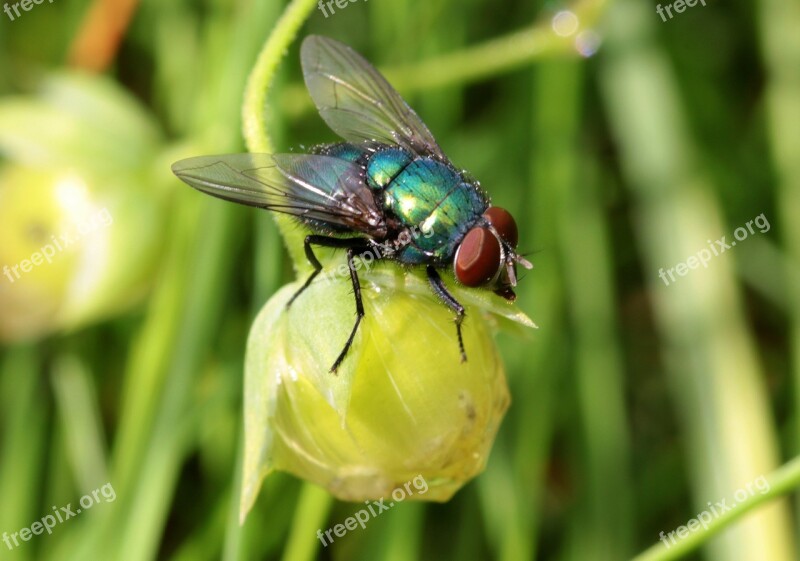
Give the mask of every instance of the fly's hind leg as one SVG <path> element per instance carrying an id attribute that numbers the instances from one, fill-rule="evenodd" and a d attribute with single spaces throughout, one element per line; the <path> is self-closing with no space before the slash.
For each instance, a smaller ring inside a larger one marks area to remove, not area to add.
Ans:
<path id="1" fill-rule="evenodd" d="M 447 289 L 439 274 L 433 266 L 428 265 L 426 269 L 429 281 L 434 292 L 446 306 L 456 313 L 456 324 L 458 343 L 462 362 L 466 362 L 467 359 L 464 347 L 462 335 L 462 325 L 465 315 L 465 309 Z"/>

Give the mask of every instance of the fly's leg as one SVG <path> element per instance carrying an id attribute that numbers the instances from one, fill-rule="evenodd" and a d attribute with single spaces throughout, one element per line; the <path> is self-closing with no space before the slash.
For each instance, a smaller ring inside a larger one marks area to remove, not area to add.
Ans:
<path id="1" fill-rule="evenodd" d="M 456 313 L 456 325 L 459 348 L 462 362 L 466 362 L 467 359 L 463 343 L 461 326 L 465 316 L 465 309 L 447 289 L 439 274 L 433 266 L 429 265 L 426 268 L 428 279 L 434 292 L 446 306 Z"/>
<path id="2" fill-rule="evenodd" d="M 334 374 L 345 358 L 352 344 L 361 321 L 365 314 L 362 300 L 360 283 L 356 269 L 354 265 L 354 259 L 362 255 L 369 250 L 362 248 L 357 249 L 352 247 L 347 250 L 347 261 L 348 265 L 355 298 L 357 318 L 350 334 L 342 350 L 329 371 Z"/>
<path id="3" fill-rule="evenodd" d="M 286 305 L 287 310 L 296 299 L 311 283 L 314 279 L 322 270 L 322 266 L 313 251 L 312 245 L 334 248 L 344 248 L 363 247 L 365 243 L 364 239 L 356 238 L 344 238 L 346 239 L 317 235 L 307 235 L 304 241 L 304 250 L 307 259 L 314 269 L 303 285 L 291 298 Z"/>
<path id="4" fill-rule="evenodd" d="M 362 300 L 360 283 L 353 260 L 369 253 L 378 260 L 384 256 L 375 248 L 371 248 L 363 238 L 339 238 L 317 235 L 307 235 L 304 242 L 304 250 L 309 263 L 313 266 L 314 270 L 302 286 L 292 297 L 286 305 L 287 310 L 298 296 L 307 288 L 322 269 L 321 264 L 314 253 L 312 245 L 335 248 L 347 248 L 347 261 L 355 297 L 357 318 L 350 334 L 342 350 L 329 371 L 335 373 L 345 358 L 352 344 L 361 321 L 365 314 Z"/>

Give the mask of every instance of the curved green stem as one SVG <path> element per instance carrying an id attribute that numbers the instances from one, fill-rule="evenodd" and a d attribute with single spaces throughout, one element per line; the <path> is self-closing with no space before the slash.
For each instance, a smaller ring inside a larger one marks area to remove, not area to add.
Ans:
<path id="1" fill-rule="evenodd" d="M 387 78 L 397 88 L 408 91 L 431 89 L 456 84 L 468 84 L 496 74 L 522 67 L 541 57 L 558 54 L 577 54 L 574 48 L 574 37 L 560 37 L 552 31 L 549 20 L 544 20 L 531 27 L 463 49 L 448 53 L 420 62 L 387 69 L 385 73 Z"/>
<path id="2" fill-rule="evenodd" d="M 299 29 L 317 4 L 314 0 L 293 0 L 279 19 L 259 54 L 248 80 L 243 107 L 243 132 L 248 150 L 252 152 L 273 152 L 273 147 L 266 129 L 265 111 L 268 92 L 273 81 L 279 64 Z"/>
<path id="3" fill-rule="evenodd" d="M 261 50 L 249 77 L 245 93 L 242 115 L 243 132 L 247 148 L 251 152 L 274 152 L 274 147 L 267 131 L 266 108 L 267 96 L 276 74 L 280 62 L 300 28 L 317 4 L 315 0 L 292 0 L 276 24 Z M 288 217 L 275 214 L 276 221 L 296 268 L 305 262 L 302 252 L 302 233 L 296 228 Z"/>
<path id="4" fill-rule="evenodd" d="M 769 488 L 765 493 L 753 495 L 742 501 L 736 503 L 736 507 L 722 513 L 708 524 L 704 530 L 699 529 L 690 533 L 686 538 L 678 539 L 677 543 L 668 547 L 663 543 L 659 542 L 637 556 L 632 561 L 669 561 L 678 559 L 694 550 L 708 541 L 715 535 L 729 526 L 744 515 L 758 506 L 777 497 L 787 494 L 800 486 L 800 456 L 797 456 L 767 477 Z"/>

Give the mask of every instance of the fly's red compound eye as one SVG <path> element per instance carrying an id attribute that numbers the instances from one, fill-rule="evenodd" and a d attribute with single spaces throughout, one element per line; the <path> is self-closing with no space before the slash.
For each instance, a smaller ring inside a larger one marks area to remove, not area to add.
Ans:
<path id="1" fill-rule="evenodd" d="M 496 236 L 486 228 L 473 228 L 467 234 L 461 243 L 455 255 L 455 276 L 463 284 L 470 287 L 477 287 L 488 283 L 494 279 L 502 265 L 500 244 Z"/>
<path id="2" fill-rule="evenodd" d="M 490 207 L 483 215 L 487 220 L 495 229 L 506 243 L 512 248 L 516 248 L 518 241 L 518 231 L 516 223 L 514 219 L 509 212 L 502 208 L 498 207 Z"/>

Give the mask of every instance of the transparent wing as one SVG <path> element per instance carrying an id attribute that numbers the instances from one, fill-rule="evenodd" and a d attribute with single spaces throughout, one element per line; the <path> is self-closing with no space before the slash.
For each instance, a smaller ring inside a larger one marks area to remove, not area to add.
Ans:
<path id="1" fill-rule="evenodd" d="M 347 161 L 325 156 L 302 154 L 234 154 L 228 155 L 195 157 L 179 161 L 171 166 L 175 175 L 191 186 L 205 193 L 229 201 L 292 215 L 302 220 L 323 222 L 335 229 L 343 228 L 377 236 L 385 233 L 385 222 L 371 192 L 364 182 L 362 168 Z"/>
<path id="2" fill-rule="evenodd" d="M 424 123 L 378 71 L 365 59 L 347 45 L 325 37 L 311 35 L 304 40 L 301 49 L 301 59 L 306 86 L 321 116 L 332 130 L 348 141 L 375 141 L 397 144 L 419 155 L 435 157 L 444 161 L 448 160 Z"/>

